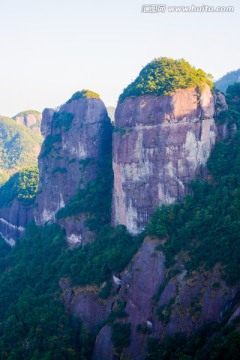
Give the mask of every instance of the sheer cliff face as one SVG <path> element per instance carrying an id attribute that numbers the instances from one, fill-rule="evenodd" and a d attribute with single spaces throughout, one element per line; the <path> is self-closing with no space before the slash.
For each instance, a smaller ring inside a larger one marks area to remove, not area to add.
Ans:
<path id="1" fill-rule="evenodd" d="M 80 187 L 84 187 L 86 183 L 95 178 L 98 164 L 101 159 L 101 152 L 104 139 L 106 125 L 110 123 L 105 106 L 100 99 L 90 98 L 82 98 L 67 103 L 61 106 L 57 112 L 52 109 L 45 109 L 43 113 L 43 118 L 41 126 L 42 134 L 45 138 L 39 158 L 40 183 L 35 216 L 37 224 L 43 225 L 44 223 L 55 221 L 55 216 L 58 210 L 66 205 Z M 72 225 L 73 221 L 64 221 L 64 227 L 66 228 L 69 241 L 78 242 L 81 237 L 81 233 L 82 225 Z"/>
<path id="2" fill-rule="evenodd" d="M 11 204 L 0 209 L 0 234 L 7 243 L 11 246 L 15 245 L 16 240 L 20 237 L 24 236 L 26 227 L 27 224 L 34 219 L 34 205 L 25 206 L 15 198 Z"/>
<path id="3" fill-rule="evenodd" d="M 188 193 L 188 185 L 205 165 L 216 140 L 217 131 L 214 119 L 214 97 L 207 85 L 200 95 L 196 89 L 184 89 L 178 90 L 171 96 L 148 96 L 130 97 L 118 104 L 115 115 L 116 128 L 113 138 L 113 164 L 114 176 L 113 209 L 112 221 L 114 225 L 119 224 L 125 225 L 131 233 L 139 233 L 145 226 L 154 209 L 159 205 L 172 203 Z"/>

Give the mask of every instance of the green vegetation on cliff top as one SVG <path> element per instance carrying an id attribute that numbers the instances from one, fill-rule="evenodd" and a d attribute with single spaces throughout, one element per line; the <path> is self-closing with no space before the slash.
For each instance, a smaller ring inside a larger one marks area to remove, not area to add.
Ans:
<path id="1" fill-rule="evenodd" d="M 37 158 L 40 150 L 40 146 L 42 142 L 41 136 L 26 127 L 26 126 L 18 124 L 12 119 L 8 118 L 9 117 L 0 116 L 0 136 L 1 140 L 0 147 L 0 185 L 7 181 L 10 176 L 19 170 L 23 167 L 30 166 L 37 166 Z"/>
<path id="2" fill-rule="evenodd" d="M 162 57 L 154 60 L 144 67 L 141 71 L 139 75 L 128 87 L 124 89 L 123 93 L 120 95 L 119 100 L 121 102 L 128 97 L 132 96 L 151 95 L 159 96 L 172 94 L 175 90 L 193 87 L 195 86 L 201 89 L 204 84 L 208 84 L 211 88 L 213 87 L 212 76 L 200 69 L 196 69 L 183 59 L 175 60 L 170 58 Z"/>
<path id="3" fill-rule="evenodd" d="M 78 91 L 72 95 L 72 97 L 66 102 L 67 104 L 72 102 L 73 101 L 84 98 L 94 98 L 98 99 L 100 98 L 99 94 L 96 93 L 90 90 L 82 89 L 84 90 Z"/>
<path id="4" fill-rule="evenodd" d="M 35 199 L 38 188 L 39 176 L 38 167 L 29 167 L 22 169 L 11 177 L 0 189 L 0 208 L 6 206 L 10 205 L 13 200 L 17 199 L 25 205 L 30 205 Z"/>
<path id="5" fill-rule="evenodd" d="M 109 224 L 110 209 L 105 206 L 99 207 L 98 196 L 104 204 L 104 189 L 109 208 L 112 180 L 111 168 L 108 159 L 99 176 L 99 184 L 93 182 L 89 188 L 90 194 L 80 191 L 63 211 L 59 212 L 58 217 L 69 216 L 85 210 L 92 216 L 90 225 L 96 230 L 96 240 L 86 246 L 72 250 L 67 249 L 64 232 L 55 223 L 42 228 L 30 223 L 25 238 L 19 240 L 14 248 L 8 254 L 5 244 L 0 242 L 0 264 L 2 271 L 0 275 L 0 357 L 3 360 L 40 360 L 91 359 L 93 344 L 85 328 L 65 311 L 60 296 L 58 282 L 62 276 L 72 280 L 73 284 L 83 285 L 90 284 L 98 285 L 111 280 L 112 272 L 121 272 L 128 263 L 141 244 L 142 237 L 135 238 L 129 235 L 123 225 L 113 229 Z M 150 222 L 147 231 L 160 237 L 167 236 L 167 241 L 162 248 L 165 252 L 168 265 L 172 264 L 175 256 L 183 250 L 190 256 L 185 265 L 190 270 L 205 266 L 211 268 L 217 263 L 221 263 L 228 283 L 234 283 L 239 279 L 240 249 L 240 121 L 240 85 L 229 88 L 228 97 L 230 123 L 237 123 L 238 131 L 234 138 L 219 142 L 214 150 L 208 163 L 208 167 L 211 177 L 207 184 L 200 181 L 193 183 L 193 195 L 186 198 L 183 202 L 157 210 Z M 239 358 L 240 334 L 233 328 L 222 328 L 220 322 L 217 327 L 212 328 L 208 325 L 204 332 L 198 333 L 188 341 L 183 337 L 174 336 L 161 344 L 154 339 L 150 340 L 148 359 L 183 360 L 211 360 L 215 359 L 234 360 Z M 130 325 L 121 325 L 114 323 L 112 335 L 112 339 L 117 350 L 128 345 L 131 333 Z"/>

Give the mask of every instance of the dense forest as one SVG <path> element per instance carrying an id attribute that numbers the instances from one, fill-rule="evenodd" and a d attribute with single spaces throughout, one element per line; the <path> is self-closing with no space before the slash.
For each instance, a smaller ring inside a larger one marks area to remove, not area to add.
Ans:
<path id="1" fill-rule="evenodd" d="M 98 286 L 106 281 L 105 287 L 99 290 L 99 297 L 107 298 L 111 291 L 111 273 L 122 271 L 130 261 L 140 246 L 146 234 L 168 239 L 159 249 L 164 251 L 169 268 L 174 263 L 176 255 L 183 251 L 187 253 L 185 265 L 188 270 L 203 267 L 210 269 L 217 263 L 221 263 L 226 281 L 230 284 L 234 284 L 239 280 L 240 272 L 240 148 L 240 85 L 236 84 L 229 87 L 227 94 L 229 110 L 225 119 L 230 130 L 233 124 L 237 124 L 237 131 L 234 136 L 218 142 L 208 162 L 208 176 L 206 181 L 199 179 L 192 184 L 192 194 L 187 196 L 183 202 L 157 209 L 147 227 L 146 232 L 138 236 L 131 236 L 123 225 L 112 229 L 110 222 L 111 193 L 113 177 L 109 158 L 103 163 L 96 181 L 89 183 L 87 190 L 80 190 L 67 207 L 59 211 L 58 218 L 87 211 L 90 215 L 87 224 L 96 234 L 96 239 L 93 243 L 71 250 L 67 246 L 64 231 L 56 224 L 51 224 L 41 228 L 32 223 L 27 228 L 26 236 L 20 239 L 12 250 L 0 238 L 0 360 L 10 360 L 91 359 L 94 338 L 94 334 L 90 335 L 84 325 L 64 310 L 58 283 L 61 278 L 68 277 L 74 285 L 94 284 Z M 231 326 L 227 324 L 227 318 L 223 318 L 222 322 L 211 324 L 201 329 L 188 340 L 182 334 L 165 338 L 163 344 L 150 337 L 147 359 L 182 360 L 231 360 L 240 359 L 240 334 L 237 329 L 238 319 Z M 36 169 L 31 169 L 30 174 L 24 170 L 18 174 L 7 184 L 19 198 L 28 201 L 35 195 L 37 174 Z M 127 344 L 126 338 L 121 338 L 119 324 L 114 324 L 113 329 L 113 341 L 116 345 Z M 28 182 L 29 198 L 21 184 L 25 177 Z M 5 187 L 1 191 L 6 198 L 9 189 Z M 129 334 L 130 328 L 126 323 L 124 332 Z M 113 317 L 107 320 L 111 324 Z M 12 200 L 7 197 L 6 202 Z"/>

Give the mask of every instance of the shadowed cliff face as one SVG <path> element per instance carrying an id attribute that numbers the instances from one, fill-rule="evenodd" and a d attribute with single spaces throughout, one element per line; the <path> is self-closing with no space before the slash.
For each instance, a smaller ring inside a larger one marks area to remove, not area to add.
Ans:
<path id="1" fill-rule="evenodd" d="M 61 106 L 57 112 L 52 109 L 45 109 L 43 113 L 43 118 L 41 126 L 42 133 L 45 138 L 39 158 L 39 167 L 40 175 L 39 194 L 37 198 L 38 205 L 35 214 L 36 223 L 42 225 L 46 223 L 55 221 L 55 216 L 59 209 L 63 208 L 76 193 L 79 188 L 83 188 L 87 183 L 95 178 L 102 155 L 102 151 L 106 128 L 111 123 L 108 117 L 106 108 L 100 99 L 92 98 L 83 98 L 71 101 Z M 72 219 L 70 221 L 65 220 L 61 223 L 66 229 L 68 240 L 71 245 L 82 242 L 84 235 L 82 232 L 86 232 L 86 241 L 90 241 L 91 237 L 88 232 L 84 227 L 83 220 L 79 218 L 77 222 Z"/>
<path id="2" fill-rule="evenodd" d="M 24 236 L 25 230 L 27 224 L 34 219 L 34 204 L 27 206 L 19 202 L 16 198 L 11 204 L 0 209 L 0 234 L 3 238 L 9 245 L 13 246 L 18 238 Z"/>
<path id="3" fill-rule="evenodd" d="M 214 119 L 214 97 L 207 85 L 201 94 L 195 89 L 184 89 L 178 90 L 171 96 L 164 96 L 160 97 L 152 96 L 129 97 L 119 104 L 115 112 L 116 128 L 113 138 L 113 166 L 114 174 L 113 213 L 112 218 L 113 224 L 124 224 L 131 233 L 138 233 L 143 230 L 154 209 L 163 204 L 169 204 L 180 199 L 189 192 L 188 185 L 204 167 L 216 140 L 217 130 Z"/>
<path id="4" fill-rule="evenodd" d="M 93 360 L 107 359 L 112 360 L 116 358 L 113 344 L 111 340 L 112 329 L 111 324 L 108 320 L 111 312 L 116 312 L 120 304 L 125 304 L 124 309 L 125 314 L 114 321 L 122 323 L 131 323 L 131 341 L 129 346 L 123 350 L 122 355 L 128 358 L 141 360 L 145 359 L 147 348 L 147 341 L 149 337 L 162 339 L 167 335 L 179 332 L 190 335 L 203 324 L 221 319 L 225 311 L 232 307 L 238 292 L 238 287 L 229 287 L 222 278 L 221 269 L 216 265 L 212 271 L 195 271 L 188 273 L 179 258 L 172 269 L 171 274 L 165 266 L 165 255 L 160 251 L 156 250 L 156 246 L 163 242 L 147 237 L 131 262 L 122 273 L 117 276 L 121 278 L 121 284 L 117 286 L 113 278 L 113 288 L 111 296 L 105 300 L 98 298 L 99 290 L 96 286 L 76 287 L 72 288 L 70 283 L 66 280 L 62 279 L 59 284 L 63 291 L 63 300 L 68 311 L 81 319 L 87 326 L 90 332 L 95 332 L 99 324 L 107 323 L 98 333 L 93 354 Z"/>

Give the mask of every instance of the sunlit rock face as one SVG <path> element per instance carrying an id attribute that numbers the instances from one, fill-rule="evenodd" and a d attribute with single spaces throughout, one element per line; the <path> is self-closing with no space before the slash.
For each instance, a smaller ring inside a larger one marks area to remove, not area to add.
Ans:
<path id="1" fill-rule="evenodd" d="M 131 233 L 136 234 L 143 230 L 155 208 L 163 204 L 167 205 L 183 198 L 189 191 L 189 184 L 204 168 L 215 143 L 217 135 L 217 130 L 214 118 L 216 97 L 211 92 L 207 84 L 201 93 L 196 88 L 176 90 L 172 96 L 163 96 L 159 97 L 150 95 L 126 98 L 123 102 L 118 104 L 115 115 L 116 128 L 113 138 L 113 159 L 114 181 L 112 216 L 113 225 L 121 224 L 125 225 Z"/>
<path id="2" fill-rule="evenodd" d="M 58 210 L 64 207 L 76 193 L 79 188 L 83 188 L 87 183 L 95 178 L 97 173 L 98 167 L 102 157 L 102 150 L 110 124 L 110 120 L 105 106 L 101 100 L 97 98 L 80 98 L 75 100 L 71 100 L 61 106 L 56 110 L 50 109 L 44 109 L 41 127 L 42 134 L 45 138 L 39 158 L 39 166 L 40 176 L 39 193 L 37 197 L 37 205 L 35 213 L 35 220 L 38 225 L 42 225 L 49 222 L 54 222 L 56 217 Z M 84 242 L 84 231 L 86 230 L 81 219 L 77 222 L 72 220 L 61 222 L 66 230 L 69 243 L 73 246 Z"/>

